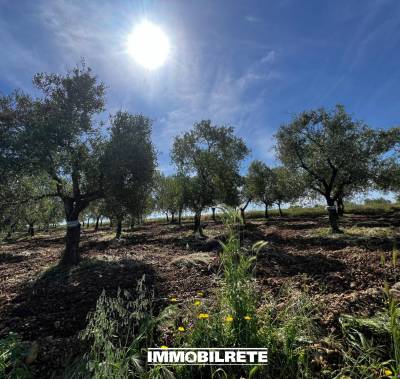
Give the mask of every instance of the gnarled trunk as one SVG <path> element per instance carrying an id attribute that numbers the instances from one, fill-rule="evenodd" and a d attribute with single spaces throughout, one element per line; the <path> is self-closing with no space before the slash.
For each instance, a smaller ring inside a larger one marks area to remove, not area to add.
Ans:
<path id="1" fill-rule="evenodd" d="M 80 233 L 80 224 L 77 218 L 75 220 L 71 220 L 67 221 L 66 245 L 64 253 L 62 259 L 61 263 L 67 265 L 75 265 L 79 263 L 80 257 L 79 251 Z"/>
<path id="2" fill-rule="evenodd" d="M 73 198 L 65 198 L 63 199 L 66 218 L 67 233 L 66 231 L 66 244 L 65 249 L 63 255 L 61 259 L 61 264 L 68 265 L 77 265 L 80 260 L 79 248 L 80 238 L 81 225 L 79 221 L 79 215 L 82 210 L 86 208 L 89 203 L 80 200 L 76 200 Z"/>
<path id="3" fill-rule="evenodd" d="M 171 222 L 172 224 L 175 223 L 175 212 L 171 212 Z"/>
<path id="4" fill-rule="evenodd" d="M 267 220 L 269 216 L 268 211 L 268 204 L 266 203 L 264 203 L 265 207 L 264 216 L 266 220 Z"/>
<path id="5" fill-rule="evenodd" d="M 166 219 L 168 223 L 169 221 L 169 219 L 168 212 L 164 213 L 166 214 Z"/>
<path id="6" fill-rule="evenodd" d="M 339 229 L 338 222 L 338 215 L 336 207 L 334 201 L 329 197 L 326 198 L 327 204 L 327 208 L 329 219 L 332 234 L 333 233 L 341 233 L 343 232 Z"/>
<path id="7" fill-rule="evenodd" d="M 182 211 L 183 210 L 179 209 L 178 214 L 178 224 L 181 225 L 181 221 Z"/>

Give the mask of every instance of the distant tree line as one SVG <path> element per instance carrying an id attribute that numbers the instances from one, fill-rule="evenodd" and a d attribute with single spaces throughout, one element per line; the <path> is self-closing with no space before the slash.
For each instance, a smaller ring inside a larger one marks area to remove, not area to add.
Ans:
<path id="1" fill-rule="evenodd" d="M 177 171 L 168 177 L 157 170 L 157 156 L 151 137 L 152 124 L 150 118 L 121 110 L 110 116 L 108 123 L 98 121 L 98 115 L 105 110 L 105 85 L 83 64 L 64 75 L 40 73 L 34 76 L 33 83 L 40 95 L 35 97 L 20 91 L 0 97 L 0 227 L 9 238 L 16 229 L 26 228 L 32 237 L 38 225 L 45 230 L 66 220 L 66 244 L 62 259 L 63 264 L 77 264 L 80 258 L 79 249 L 81 226 L 92 221 L 96 230 L 106 217 L 116 229 L 116 238 L 121 237 L 123 221 L 132 227 L 154 211 L 165 214 L 168 221 L 180 224 L 185 210 L 193 213 L 193 231 L 198 238 L 203 236 L 201 217 L 204 211 L 211 209 L 214 221 L 216 208 L 222 204 L 238 207 L 245 221 L 245 212 L 250 202 L 264 206 L 266 219 L 271 206 L 276 205 L 283 216 L 282 205 L 295 202 L 301 198 L 319 196 L 325 199 L 332 233 L 340 233 L 339 216 L 344 212 L 344 200 L 359 192 L 375 189 L 400 192 L 400 170 L 398 150 L 400 139 L 399 127 L 379 131 L 350 116 L 340 104 L 331 110 L 319 109 L 304 112 L 295 116 L 289 123 L 281 126 L 276 134 L 276 154 L 282 165 L 270 168 L 260 160 L 251 161 L 245 176 L 241 176 L 241 164 L 250 152 L 242 138 L 235 135 L 233 126 L 214 126 L 209 119 L 194 124 L 192 129 L 175 138 L 171 152 L 171 158 Z"/>

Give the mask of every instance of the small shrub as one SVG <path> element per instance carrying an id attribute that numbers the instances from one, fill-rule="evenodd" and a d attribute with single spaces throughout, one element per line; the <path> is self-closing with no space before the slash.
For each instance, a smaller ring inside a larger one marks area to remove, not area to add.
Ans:
<path id="1" fill-rule="evenodd" d="M 71 377 L 76 378 L 84 378 L 88 377 L 101 379 L 110 378 L 132 378 L 142 376 L 145 372 L 144 351 L 146 347 L 155 346 L 155 333 L 163 315 L 156 317 L 153 313 L 153 307 L 152 296 L 149 297 L 144 284 L 145 278 L 144 275 L 137 285 L 135 298 L 127 291 L 119 291 L 116 298 L 107 297 L 104 291 L 97 301 L 96 309 L 88 315 L 88 324 L 85 330 L 81 333 L 80 338 L 89 345 L 88 350 L 83 358 L 83 362 Z"/>
<path id="2" fill-rule="evenodd" d="M 318 331 L 315 325 L 315 320 L 317 312 L 317 308 L 307 294 L 295 289 L 292 285 L 289 284 L 282 288 L 279 295 L 275 298 L 268 295 L 263 304 L 258 311 L 260 326 L 258 333 L 258 339 L 263 345 L 268 348 L 269 363 L 266 369 L 269 377 L 280 378 L 294 377 L 299 378 L 306 377 L 313 378 L 310 366 L 311 360 L 311 347 L 314 342 L 318 340 Z"/>
<path id="3" fill-rule="evenodd" d="M 19 379 L 30 378 L 32 377 L 29 370 L 25 364 L 26 350 L 21 340 L 18 335 L 14 333 L 10 333 L 7 337 L 0 339 L 0 377 L 7 379 Z"/>

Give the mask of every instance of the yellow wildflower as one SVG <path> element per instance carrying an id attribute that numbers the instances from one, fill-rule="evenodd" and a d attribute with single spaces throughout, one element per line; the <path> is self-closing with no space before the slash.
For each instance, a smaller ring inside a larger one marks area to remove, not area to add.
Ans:
<path id="1" fill-rule="evenodd" d="M 197 291 L 197 295 L 200 297 L 203 297 L 204 296 L 204 292 L 203 291 L 199 291 L 198 293 Z"/>
<path id="2" fill-rule="evenodd" d="M 384 375 L 387 376 L 392 376 L 393 374 L 391 370 L 389 369 L 385 369 L 384 371 Z"/>
<path id="3" fill-rule="evenodd" d="M 168 349 L 168 347 L 164 345 L 159 347 L 162 349 Z"/>
<path id="4" fill-rule="evenodd" d="M 252 317 L 248 315 L 246 315 L 245 317 L 244 315 L 244 319 L 248 321 L 252 319 Z"/>
<path id="5" fill-rule="evenodd" d="M 172 297 L 171 299 L 170 297 L 170 302 L 177 302 L 177 298 L 176 297 Z"/>
<path id="6" fill-rule="evenodd" d="M 210 316 L 206 313 L 200 313 L 198 316 L 199 319 L 208 319 L 209 317 Z"/>
<path id="7" fill-rule="evenodd" d="M 203 303 L 199 300 L 196 300 L 194 303 L 195 306 L 199 306 Z"/>
<path id="8" fill-rule="evenodd" d="M 185 328 L 183 326 L 179 326 L 178 329 L 178 331 L 183 332 L 185 331 Z"/>
<path id="9" fill-rule="evenodd" d="M 232 322 L 233 321 L 233 317 L 229 315 L 225 318 L 225 322 Z"/>

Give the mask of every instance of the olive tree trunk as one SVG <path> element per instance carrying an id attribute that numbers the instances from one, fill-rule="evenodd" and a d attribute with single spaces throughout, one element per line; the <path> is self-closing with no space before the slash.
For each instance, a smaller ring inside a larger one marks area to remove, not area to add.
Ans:
<path id="1" fill-rule="evenodd" d="M 35 233 L 34 230 L 34 225 L 33 223 L 29 223 L 28 232 L 28 234 L 32 237 L 33 237 Z"/>
<path id="2" fill-rule="evenodd" d="M 216 218 L 215 214 L 216 208 L 214 207 L 211 208 L 212 212 L 212 219 L 215 223 L 216 222 Z"/>
<path id="3" fill-rule="evenodd" d="M 281 209 L 281 204 L 282 203 L 278 202 L 278 207 L 280 216 L 282 217 L 283 215 L 283 213 Z"/>
<path id="4" fill-rule="evenodd" d="M 89 201 L 82 201 L 81 199 L 75 200 L 77 199 L 66 197 L 68 198 L 63 198 L 66 221 L 67 232 L 66 233 L 66 242 L 65 249 L 63 255 L 61 259 L 61 264 L 68 265 L 77 265 L 80 260 L 79 247 L 80 239 L 81 225 L 79 221 L 79 216 L 80 212 L 88 206 Z"/>
<path id="5" fill-rule="evenodd" d="M 66 245 L 64 253 L 62 259 L 62 263 L 68 265 L 75 265 L 79 263 L 80 257 L 79 251 L 80 235 L 80 228 L 81 230 L 80 224 L 78 220 L 71 221 L 67 221 Z"/>
<path id="6" fill-rule="evenodd" d="M 201 211 L 196 211 L 194 217 L 194 235 L 195 233 L 196 237 L 200 237 L 204 236 L 203 233 L 201 225 Z"/>
<path id="7" fill-rule="evenodd" d="M 120 218 L 118 218 L 117 221 L 116 235 L 116 239 L 120 239 L 122 231 L 122 219 Z"/>
<path id="8" fill-rule="evenodd" d="M 331 230 L 331 233 L 341 233 L 343 232 L 339 229 L 338 222 L 338 213 L 333 199 L 329 197 L 327 197 L 327 208 Z"/>
<path id="9" fill-rule="evenodd" d="M 240 212 L 243 224 L 247 223 L 246 222 L 245 215 L 245 211 L 248 206 L 250 203 L 252 199 L 251 198 L 247 198 L 249 199 L 245 202 L 247 203 L 242 204 L 239 208 L 240 208 Z"/>
<path id="10" fill-rule="evenodd" d="M 100 216 L 96 216 L 96 218 L 95 229 L 93 230 L 98 231 L 99 227 Z"/>

